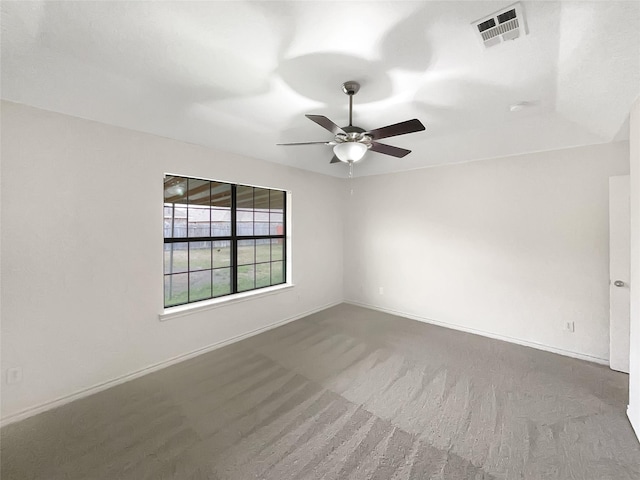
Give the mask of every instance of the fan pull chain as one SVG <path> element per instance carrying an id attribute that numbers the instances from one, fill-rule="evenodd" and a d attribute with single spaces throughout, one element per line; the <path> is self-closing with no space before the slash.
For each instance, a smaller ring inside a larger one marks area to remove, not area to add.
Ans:
<path id="1" fill-rule="evenodd" d="M 354 162 L 350 161 L 352 162 L 349 162 L 349 176 L 348 174 L 349 182 L 349 186 L 350 194 L 352 197 L 354 192 L 353 187 L 353 180 L 354 176 L 353 174 L 354 166 Z"/>

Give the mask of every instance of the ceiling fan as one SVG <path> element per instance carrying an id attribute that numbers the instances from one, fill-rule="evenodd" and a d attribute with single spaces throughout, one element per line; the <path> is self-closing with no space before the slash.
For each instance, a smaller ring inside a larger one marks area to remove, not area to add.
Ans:
<path id="1" fill-rule="evenodd" d="M 312 145 L 316 144 L 333 146 L 334 155 L 330 163 L 346 162 L 350 165 L 362 159 L 368 150 L 400 158 L 404 157 L 412 151 L 381 143 L 376 140 L 425 130 L 424 125 L 417 119 L 410 120 L 367 131 L 352 124 L 353 96 L 360 90 L 360 83 L 353 81 L 349 81 L 342 84 L 342 91 L 349 96 L 349 125 L 341 128 L 327 117 L 320 115 L 307 115 L 305 116 L 335 135 L 332 141 L 316 142 L 285 143 L 277 145 L 291 146 L 296 145 Z"/>

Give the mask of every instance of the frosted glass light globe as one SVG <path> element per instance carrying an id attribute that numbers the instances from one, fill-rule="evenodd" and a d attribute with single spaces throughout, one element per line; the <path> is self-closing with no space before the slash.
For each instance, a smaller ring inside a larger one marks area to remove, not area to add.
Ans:
<path id="1" fill-rule="evenodd" d="M 362 159 L 367 150 L 367 146 L 365 144 L 356 142 L 343 142 L 345 143 L 340 143 L 334 146 L 334 152 L 338 159 L 342 161 L 347 163 L 352 162 L 356 162 Z"/>

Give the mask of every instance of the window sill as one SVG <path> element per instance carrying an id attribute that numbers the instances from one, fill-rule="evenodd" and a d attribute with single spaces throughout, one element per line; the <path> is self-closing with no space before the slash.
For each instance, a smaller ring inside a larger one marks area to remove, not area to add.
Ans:
<path id="1" fill-rule="evenodd" d="M 203 311 L 217 308 L 247 301 L 275 294 L 294 287 L 294 284 L 288 283 L 241 293 L 191 304 L 174 307 L 165 308 L 159 315 L 159 321 L 166 321 L 171 319 L 189 315 Z"/>

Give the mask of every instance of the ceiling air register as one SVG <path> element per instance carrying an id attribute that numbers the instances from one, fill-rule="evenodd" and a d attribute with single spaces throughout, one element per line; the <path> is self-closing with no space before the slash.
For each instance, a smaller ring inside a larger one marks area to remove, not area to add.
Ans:
<path id="1" fill-rule="evenodd" d="M 528 33 L 523 10 L 520 3 L 516 3 L 477 21 L 472 23 L 475 32 L 478 36 L 485 47 L 489 47 L 497 45 L 505 41 L 514 40 Z"/>

